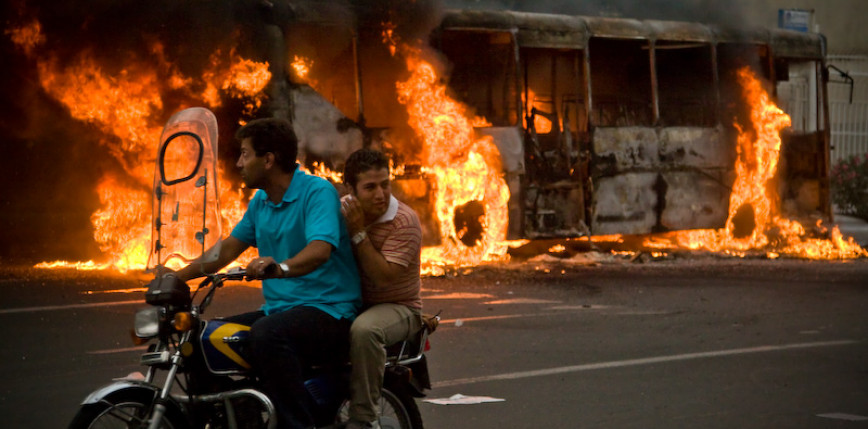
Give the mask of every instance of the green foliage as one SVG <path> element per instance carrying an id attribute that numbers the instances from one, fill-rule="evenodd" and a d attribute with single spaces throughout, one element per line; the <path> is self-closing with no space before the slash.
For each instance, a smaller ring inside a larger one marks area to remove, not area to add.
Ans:
<path id="1" fill-rule="evenodd" d="M 843 214 L 848 214 L 868 220 L 868 153 L 861 155 L 853 155 L 836 163 L 831 170 L 831 181 L 832 201 Z"/>

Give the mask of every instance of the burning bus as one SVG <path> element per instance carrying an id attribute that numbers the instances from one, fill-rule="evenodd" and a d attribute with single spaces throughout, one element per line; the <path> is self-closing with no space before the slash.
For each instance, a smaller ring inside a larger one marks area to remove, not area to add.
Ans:
<path id="1" fill-rule="evenodd" d="M 437 33 L 435 42 L 454 66 L 449 85 L 461 99 L 492 124 L 479 130 L 493 136 L 502 156 L 504 172 L 511 194 L 509 205 L 509 237 L 572 237 L 582 234 L 638 234 L 724 227 L 728 216 L 730 195 L 735 177 L 738 128 L 747 129 L 746 106 L 738 80 L 738 70 L 747 66 L 762 80 L 774 83 L 771 93 L 790 116 L 793 124 L 782 133 L 781 160 L 776 185 L 784 213 L 797 218 L 830 216 L 828 182 L 829 141 L 824 72 L 825 43 L 821 35 L 778 30 L 730 31 L 693 23 L 497 12 L 459 12 L 447 15 Z"/>
<path id="2" fill-rule="evenodd" d="M 477 252 L 485 259 L 503 239 L 568 238 L 619 234 L 638 235 L 712 229 L 761 247 L 769 242 L 763 230 L 779 219 L 795 219 L 812 224 L 832 218 L 829 197 L 829 145 L 824 42 L 823 35 L 772 29 L 737 30 L 693 23 L 492 11 L 449 11 L 430 35 L 430 43 L 445 63 L 439 68 L 416 48 L 402 50 L 411 77 L 395 77 L 399 101 L 412 131 L 400 132 L 401 124 L 366 127 L 362 144 L 383 147 L 396 155 L 400 168 L 393 187 L 426 218 L 427 243 L 449 248 L 446 253 Z M 446 174 L 438 170 L 469 162 L 467 153 L 479 153 L 490 170 L 474 186 L 470 167 Z M 365 124 L 364 81 L 369 75 L 363 60 L 355 59 L 356 116 Z M 751 111 L 775 110 L 777 126 L 758 122 Z M 460 196 L 450 195 L 467 187 L 490 190 Z M 745 95 L 750 85 L 760 86 L 751 100 Z M 425 81 L 425 64 L 437 75 Z M 383 31 L 383 43 L 390 43 L 388 28 Z M 425 87 L 436 96 L 419 96 Z"/>
<path id="3" fill-rule="evenodd" d="M 831 220 L 828 171 L 829 138 L 824 40 L 821 35 L 768 29 L 731 29 L 694 23 L 478 10 L 428 11 L 415 2 L 397 2 L 391 10 L 366 13 L 330 2 L 262 2 L 238 17 L 236 32 L 207 36 L 212 27 L 206 19 L 197 26 L 159 26 L 141 38 L 130 36 L 130 49 L 121 60 L 89 45 L 74 50 L 62 42 L 62 28 L 45 29 L 39 20 L 29 18 L 6 33 L 33 62 L 41 90 L 66 108 L 71 118 L 90 124 L 119 166 L 104 176 L 95 189 L 102 205 L 91 216 L 96 244 L 110 261 L 94 266 L 123 270 L 144 268 L 156 248 L 148 218 L 155 150 L 164 121 L 182 109 L 200 105 L 215 112 L 221 140 L 231 137 L 234 126 L 255 117 L 276 116 L 290 118 L 299 137 L 299 156 L 306 169 L 339 182 L 344 158 L 359 147 L 374 147 L 388 152 L 394 161 L 393 191 L 415 208 L 423 223 L 425 264 L 463 266 L 503 259 L 509 246 L 537 239 L 640 237 L 644 247 L 728 250 L 762 249 L 812 258 L 866 257 L 865 250 L 823 230 L 818 222 Z M 233 174 L 231 144 L 222 144 L 212 180 L 219 191 L 220 225 L 233 225 L 240 219 L 250 194 Z M 90 28 L 116 32 L 114 24 L 94 18 Z M 226 233 L 218 228 L 200 231 L 208 243 Z M 195 48 L 175 39 L 192 33 L 200 38 Z"/>

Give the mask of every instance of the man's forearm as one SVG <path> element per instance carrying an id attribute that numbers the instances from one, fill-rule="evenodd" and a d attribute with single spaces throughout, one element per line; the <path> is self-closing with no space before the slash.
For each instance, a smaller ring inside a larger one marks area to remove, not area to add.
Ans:
<path id="1" fill-rule="evenodd" d="M 368 278 L 378 287 L 387 285 L 393 283 L 397 279 L 404 268 L 400 265 L 389 262 L 385 258 L 373 245 L 369 239 L 365 239 L 355 246 L 356 255 L 358 260 L 359 269 L 363 271 Z"/>
<path id="2" fill-rule="evenodd" d="M 176 274 L 180 280 L 186 281 L 206 275 L 206 274 L 215 272 L 227 265 L 231 260 L 225 262 L 220 260 L 205 262 L 201 261 L 202 257 L 195 260 L 187 266 L 180 270 Z"/>
<path id="3" fill-rule="evenodd" d="M 193 262 L 176 273 L 179 279 L 186 281 L 196 278 L 201 277 L 206 274 L 216 272 L 230 263 L 243 253 L 249 246 L 231 235 L 214 246 L 219 246 L 217 259 L 210 261 L 204 261 L 206 255 L 212 255 L 215 249 L 211 248 Z"/>
<path id="4" fill-rule="evenodd" d="M 294 277 L 301 276 L 312 272 L 328 261 L 331 255 L 332 249 L 332 245 L 327 242 L 319 240 L 314 240 L 293 257 L 285 261 L 277 261 L 278 263 L 282 262 L 286 262 L 290 269 L 289 276 Z"/>

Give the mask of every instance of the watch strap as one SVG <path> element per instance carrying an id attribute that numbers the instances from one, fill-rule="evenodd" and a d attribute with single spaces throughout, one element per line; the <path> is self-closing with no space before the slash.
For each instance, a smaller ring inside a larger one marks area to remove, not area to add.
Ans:
<path id="1" fill-rule="evenodd" d="M 358 245 L 359 244 L 367 238 L 367 236 L 366 231 L 361 231 L 357 233 L 352 237 L 352 241 L 354 245 Z"/>

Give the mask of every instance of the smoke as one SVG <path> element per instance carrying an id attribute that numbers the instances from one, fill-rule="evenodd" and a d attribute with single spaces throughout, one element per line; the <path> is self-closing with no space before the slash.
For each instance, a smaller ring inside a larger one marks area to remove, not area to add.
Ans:
<path id="1" fill-rule="evenodd" d="M 443 6 L 440 1 L 432 0 L 355 0 L 353 9 L 358 19 L 359 29 L 376 29 L 381 28 L 383 23 L 388 22 L 392 23 L 399 38 L 405 41 L 421 40 L 426 41 L 428 36 L 435 27 L 439 25 L 443 10 Z"/>
<path id="2" fill-rule="evenodd" d="M 40 91 L 29 68 L 21 65 L 27 60 L 19 56 L 7 42 L 0 49 L 0 56 L 9 60 L 9 67 L 0 80 L 0 96 L 4 101 L 0 115 L 0 134 L 2 138 L 3 155 L 0 161 L 0 263 L 76 254 L 88 259 L 98 254 L 89 220 L 91 213 L 99 201 L 93 186 L 102 173 L 100 165 L 108 165 L 108 158 L 86 147 L 78 147 L 70 142 L 98 139 L 100 134 L 88 126 L 69 117 L 63 108 Z"/>

